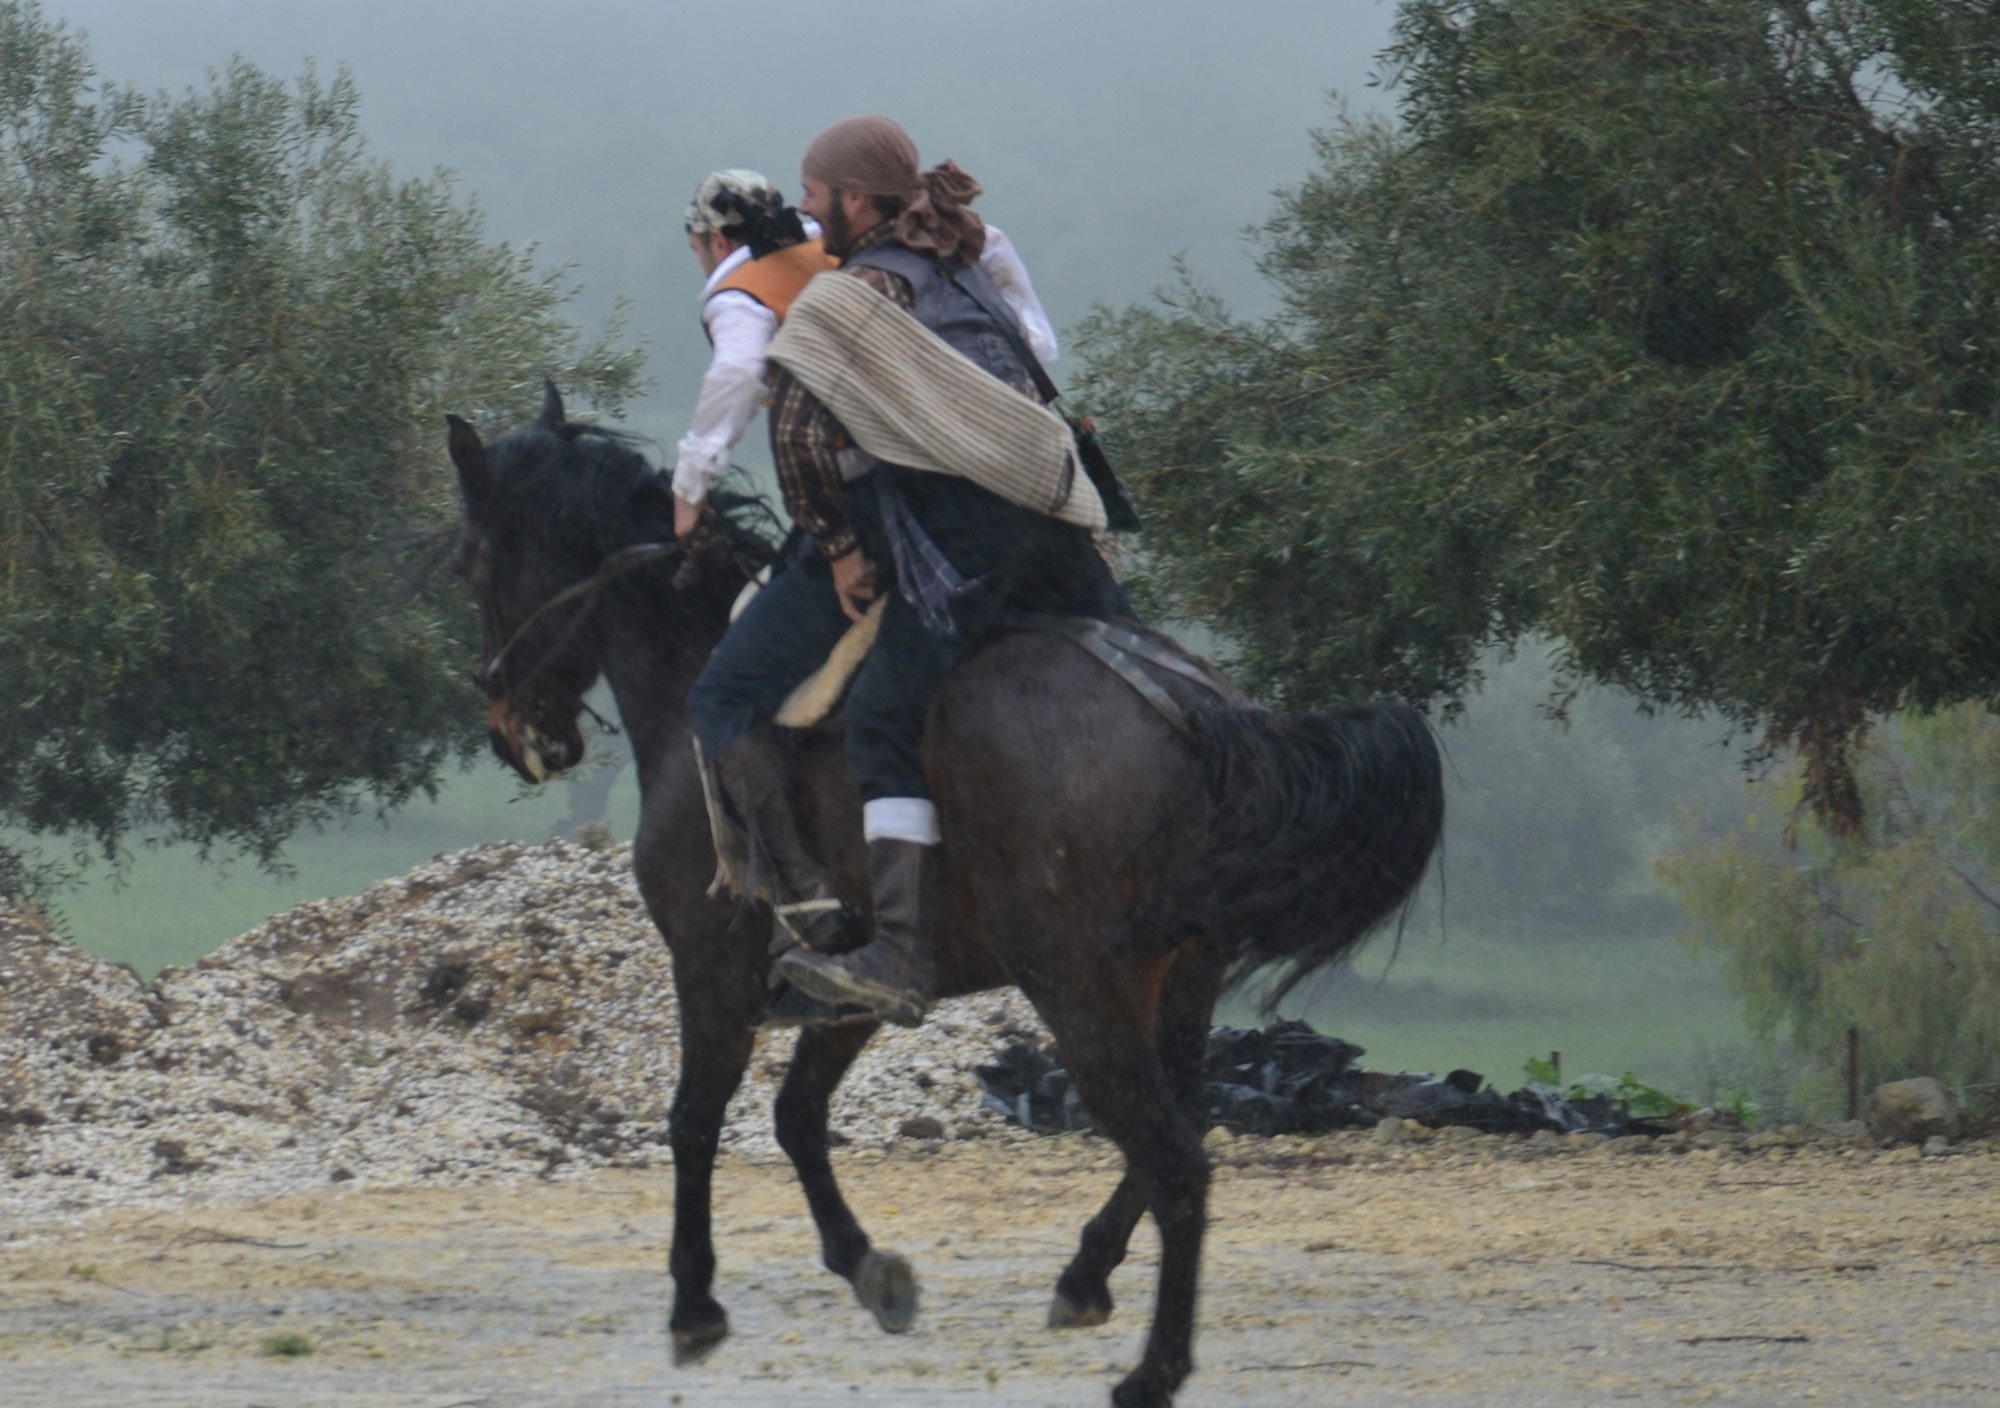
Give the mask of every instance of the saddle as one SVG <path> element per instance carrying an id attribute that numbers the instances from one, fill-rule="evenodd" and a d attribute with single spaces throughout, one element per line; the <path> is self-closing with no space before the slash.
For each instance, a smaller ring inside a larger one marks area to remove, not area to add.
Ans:
<path id="1" fill-rule="evenodd" d="M 1218 669 L 1166 637 L 1139 626 L 1087 617 L 1013 611 L 1000 618 L 1000 629 L 1035 630 L 1072 640 L 1120 677 L 1182 733 L 1188 733 L 1184 708 L 1139 666 L 1149 664 L 1189 680 L 1231 704 L 1248 704 L 1247 697 Z M 888 597 L 880 595 L 837 642 L 823 665 L 789 693 L 774 719 L 779 727 L 810 730 L 831 718 L 874 644 Z M 768 578 L 768 569 L 746 586 L 730 612 L 733 622 Z"/>
<path id="2" fill-rule="evenodd" d="M 824 664 L 789 693 L 773 719 L 780 728 L 811 729 L 832 717 L 874 643 L 888 599 L 884 594 L 871 603 L 860 620 L 851 625 L 836 643 Z"/>

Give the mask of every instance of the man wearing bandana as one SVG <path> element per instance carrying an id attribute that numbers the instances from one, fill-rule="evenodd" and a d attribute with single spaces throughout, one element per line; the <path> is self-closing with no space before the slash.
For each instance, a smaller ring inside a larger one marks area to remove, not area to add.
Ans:
<path id="1" fill-rule="evenodd" d="M 684 538 L 695 529 L 714 481 L 729 468 L 731 453 L 765 399 L 765 351 L 791 303 L 812 277 L 838 262 L 824 253 L 816 235 L 763 176 L 749 169 L 716 170 L 703 180 L 683 215 L 687 241 L 705 277 L 699 315 L 712 352 L 687 433 L 679 442 L 672 478 L 676 534 Z"/>
<path id="2" fill-rule="evenodd" d="M 780 956 L 774 972 L 814 999 L 907 1025 L 920 1023 L 934 992 L 929 937 L 939 891 L 940 827 L 918 756 L 925 715 L 944 674 L 972 653 L 1011 610 L 1105 617 L 1131 613 L 1087 526 L 1024 506 L 953 472 L 928 472 L 872 458 L 778 352 L 769 373 L 772 449 L 787 509 L 807 541 L 789 566 L 751 603 L 716 650 L 689 697 L 697 738 L 771 864 L 779 923 L 801 941 Z M 1026 342 L 1001 290 L 979 268 L 987 228 L 969 208 L 981 187 L 951 161 L 921 172 L 912 139 L 887 117 L 859 117 L 836 124 L 815 138 L 803 160 L 801 213 L 818 220 L 825 252 L 842 261 L 834 279 L 852 279 L 903 311 L 979 370 L 1039 405 Z M 853 952 L 837 952 L 850 923 L 798 836 L 772 750 L 758 742 L 787 692 L 822 663 L 840 634 L 883 597 L 878 637 L 848 696 L 846 752 L 861 796 L 875 919 L 873 938 Z"/>

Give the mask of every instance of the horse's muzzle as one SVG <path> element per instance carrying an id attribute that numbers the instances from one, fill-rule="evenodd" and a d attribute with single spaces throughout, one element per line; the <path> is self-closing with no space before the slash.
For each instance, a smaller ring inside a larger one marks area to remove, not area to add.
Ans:
<path id="1" fill-rule="evenodd" d="M 497 757 L 528 783 L 541 784 L 582 762 L 585 751 L 583 741 L 573 722 L 556 729 L 545 728 L 515 712 L 504 699 L 494 699 L 489 707 L 489 741 Z"/>

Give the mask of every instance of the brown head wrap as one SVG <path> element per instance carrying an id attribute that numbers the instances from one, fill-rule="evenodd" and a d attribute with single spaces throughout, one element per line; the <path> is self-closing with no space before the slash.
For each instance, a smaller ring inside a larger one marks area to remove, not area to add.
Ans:
<path id="1" fill-rule="evenodd" d="M 892 236 L 901 244 L 947 258 L 976 259 L 984 248 L 985 230 L 981 218 L 967 207 L 982 192 L 979 183 L 949 160 L 919 175 L 916 145 L 899 125 L 883 116 L 862 116 L 836 123 L 815 137 L 801 162 L 804 176 L 833 188 L 898 201 Z"/>

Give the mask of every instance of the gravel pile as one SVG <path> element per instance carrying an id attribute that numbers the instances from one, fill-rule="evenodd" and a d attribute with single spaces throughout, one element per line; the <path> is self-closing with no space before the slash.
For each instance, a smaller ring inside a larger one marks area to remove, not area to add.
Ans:
<path id="1" fill-rule="evenodd" d="M 599 851 L 561 841 L 538 846 L 500 845 L 451 854 L 354 898 L 310 903 L 273 918 L 189 969 L 167 971 L 150 985 L 59 940 L 30 915 L 0 907 L 0 1224 L 12 1232 L 107 1206 L 263 1197 L 350 1180 L 401 1183 L 560 1175 L 568 1169 L 668 1161 L 666 1115 L 676 1079 L 678 1022 L 666 952 L 631 883 L 628 848 Z M 1033 1138 L 984 1109 L 972 1070 L 1008 1041 L 1044 1036 L 1031 1006 L 1009 991 L 940 1005 L 918 1031 L 885 1028 L 856 1064 L 834 1099 L 832 1127 L 863 1148 L 918 1138 Z M 794 1036 L 763 1036 L 724 1127 L 725 1148 L 775 1156 L 769 1112 Z"/>

